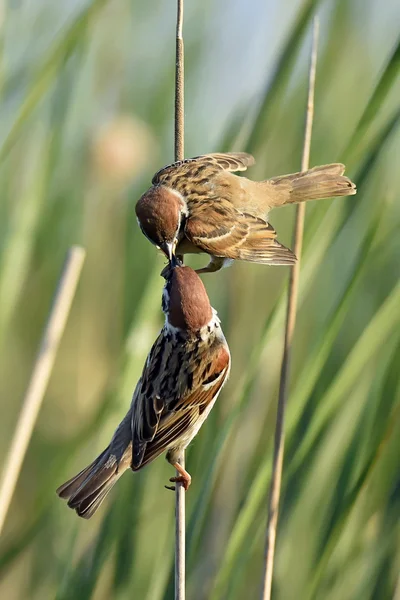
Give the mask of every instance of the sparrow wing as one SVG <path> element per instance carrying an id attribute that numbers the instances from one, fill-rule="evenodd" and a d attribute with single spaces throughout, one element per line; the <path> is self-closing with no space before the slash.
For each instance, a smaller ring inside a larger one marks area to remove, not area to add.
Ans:
<path id="1" fill-rule="evenodd" d="M 296 258 L 292 251 L 278 242 L 276 238 L 276 232 L 272 226 L 264 220 L 253 215 L 240 211 L 227 203 L 199 204 L 193 207 L 192 213 L 185 226 L 185 235 L 192 243 L 210 255 L 272 265 L 291 265 L 296 262 Z"/>
<path id="2" fill-rule="evenodd" d="M 224 170 L 233 172 L 246 171 L 248 167 L 255 165 L 255 160 L 253 156 L 247 153 L 239 152 L 235 152 L 233 153 L 215 153 L 202 156 L 197 159 L 203 159 L 210 160 L 216 163 L 220 168 Z"/>
<path id="3" fill-rule="evenodd" d="M 164 362 L 164 367 L 170 370 L 154 381 L 152 360 L 146 364 L 141 394 L 137 397 L 132 414 L 133 446 L 132 469 L 139 469 L 154 459 L 166 449 L 185 436 L 198 422 L 201 426 L 203 413 L 212 405 L 223 385 L 229 372 L 230 358 L 229 351 L 224 344 L 218 343 L 213 350 L 209 350 L 201 363 L 193 362 L 195 370 L 190 372 L 188 363 L 183 361 L 178 349 L 169 348 L 168 366 Z M 178 373 L 174 367 L 179 366 Z M 154 359 L 158 360 L 156 352 Z"/>
<path id="4" fill-rule="evenodd" d="M 236 152 L 238 153 L 219 153 L 203 155 L 175 162 L 164 167 L 155 174 L 152 180 L 152 185 L 175 185 L 177 175 L 180 177 L 187 177 L 197 179 L 208 178 L 223 170 L 235 172 L 240 171 L 244 171 L 250 166 L 255 165 L 255 159 L 251 154 Z"/>

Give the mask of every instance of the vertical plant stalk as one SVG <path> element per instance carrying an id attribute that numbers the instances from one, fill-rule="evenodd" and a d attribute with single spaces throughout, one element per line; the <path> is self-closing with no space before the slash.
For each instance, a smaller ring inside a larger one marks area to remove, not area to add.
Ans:
<path id="1" fill-rule="evenodd" d="M 175 83 L 175 160 L 178 161 L 183 160 L 184 156 L 184 53 L 183 30 L 183 8 L 184 0 L 177 0 L 177 14 L 176 37 L 176 60 Z"/>
<path id="2" fill-rule="evenodd" d="M 397 581 L 396 586 L 394 593 L 393 600 L 400 600 L 400 575 Z"/>
<path id="3" fill-rule="evenodd" d="M 57 288 L 49 317 L 43 335 L 42 340 L 22 407 L 6 461 L 0 486 L 0 535 L 2 530 L 23 462 L 50 377 L 61 338 L 63 334 L 82 268 L 86 252 L 80 247 L 73 247 L 69 250 L 66 260 Z"/>
<path id="4" fill-rule="evenodd" d="M 266 535 L 264 572 L 262 593 L 261 600 L 270 600 L 271 598 L 276 536 L 279 508 L 284 451 L 285 435 L 284 425 L 289 383 L 291 356 L 293 335 L 295 326 L 300 266 L 300 260 L 302 248 L 305 212 L 305 203 L 297 204 L 293 242 L 293 249 L 298 261 L 291 269 L 288 290 L 288 298 L 285 327 L 284 347 L 281 368 L 274 443 L 274 450 L 271 483 L 268 507 L 268 514 Z M 309 74 L 308 99 L 307 103 L 305 129 L 301 167 L 302 171 L 309 169 L 309 161 L 314 109 L 314 97 L 319 23 L 316 17 L 313 23 L 313 31 L 311 55 Z"/>
<path id="5" fill-rule="evenodd" d="M 175 161 L 183 160 L 184 156 L 184 54 L 183 31 L 183 6 L 184 0 L 177 0 L 176 46 L 175 96 Z M 185 491 L 183 485 L 177 481 L 175 495 L 175 523 L 176 527 L 175 534 L 175 600 L 185 600 L 185 594 Z M 183 450 L 178 458 L 178 462 L 185 468 L 185 458 Z"/>

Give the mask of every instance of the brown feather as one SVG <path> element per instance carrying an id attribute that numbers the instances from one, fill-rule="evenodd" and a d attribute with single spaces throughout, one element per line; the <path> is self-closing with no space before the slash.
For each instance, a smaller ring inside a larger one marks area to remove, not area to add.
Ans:
<path id="1" fill-rule="evenodd" d="M 143 233 L 145 234 L 147 238 L 160 247 L 165 241 L 172 242 L 176 234 L 180 218 L 180 214 L 183 204 L 178 194 L 162 186 L 156 186 L 149 189 L 138 201 L 135 208 L 137 218 Z"/>
<path id="2" fill-rule="evenodd" d="M 213 256 L 221 256 L 233 259 L 239 259 L 271 265 L 291 265 L 296 262 L 296 258 L 292 251 L 281 244 L 276 239 L 276 233 L 273 227 L 265 221 L 247 213 L 242 213 L 230 208 L 226 209 L 219 205 L 207 207 L 208 221 L 201 217 L 202 207 L 195 211 L 193 216 L 186 224 L 185 233 L 190 242 Z"/>
<path id="3" fill-rule="evenodd" d="M 68 504 L 71 508 L 75 508 L 77 515 L 85 519 L 89 519 L 95 513 L 102 503 L 113 486 L 116 482 L 118 478 L 112 478 L 100 489 L 87 496 L 74 506 L 70 501 Z"/>
<path id="4" fill-rule="evenodd" d="M 57 489 L 57 494 L 61 497 L 68 500 L 68 506 L 76 511 L 78 515 L 88 519 L 93 514 L 107 494 L 119 478 L 129 466 L 130 460 L 130 456 L 120 464 L 112 454 L 109 447 L 88 467 L 75 477 L 71 479 Z"/>
<path id="5" fill-rule="evenodd" d="M 215 153 L 198 157 L 198 159 L 211 159 L 217 163 L 222 169 L 233 172 L 237 172 L 246 171 L 248 167 L 255 165 L 255 160 L 253 156 L 247 153 L 238 152 L 236 153 Z"/>
<path id="6" fill-rule="evenodd" d="M 253 156 L 242 152 L 236 153 L 218 153 L 203 155 L 175 162 L 160 169 L 154 176 L 152 180 L 152 185 L 168 185 L 172 182 L 175 182 L 177 177 L 181 180 L 182 176 L 187 176 L 197 178 L 205 175 L 209 176 L 222 170 L 235 172 L 248 170 L 246 169 L 255 164 L 255 160 Z"/>
<path id="7" fill-rule="evenodd" d="M 296 203 L 311 200 L 351 195 L 356 194 L 356 187 L 349 178 L 343 175 L 345 168 L 343 164 L 339 163 L 319 166 L 306 171 L 278 177 L 265 181 L 265 191 L 268 205 L 272 208 L 278 206 L 290 203 Z"/>
<path id="8" fill-rule="evenodd" d="M 111 488 L 130 465 L 131 459 L 131 444 L 132 440 L 130 411 L 128 413 L 118 427 L 114 434 L 109 446 L 87 467 L 74 477 L 58 488 L 56 492 L 60 497 L 68 500 L 68 506 L 76 510 L 77 514 L 88 519 L 95 511 Z"/>
<path id="9" fill-rule="evenodd" d="M 170 297 L 169 314 L 168 318 L 171 325 L 180 329 L 192 332 L 198 331 L 208 323 L 212 317 L 212 309 L 203 283 L 196 273 L 191 269 L 186 267 L 174 268 L 171 277 L 171 290 Z"/>
<path id="10" fill-rule="evenodd" d="M 81 471 L 75 476 L 70 479 L 58 488 L 55 492 L 62 498 L 67 499 L 71 497 L 81 486 L 83 482 L 87 479 L 88 475 L 90 474 L 109 452 L 109 448 L 107 448 L 90 465 Z"/>
<path id="11" fill-rule="evenodd" d="M 151 442 L 147 443 L 146 450 L 140 468 L 152 461 L 167 448 L 175 445 L 183 447 L 182 439 L 191 427 L 202 424 L 202 416 L 213 403 L 221 390 L 229 373 L 230 357 L 228 350 L 224 347 L 219 347 L 209 358 L 213 366 L 207 377 L 208 384 L 203 381 L 198 381 L 195 389 L 190 393 L 179 398 L 177 404 L 173 398 L 166 403 L 155 435 Z"/>

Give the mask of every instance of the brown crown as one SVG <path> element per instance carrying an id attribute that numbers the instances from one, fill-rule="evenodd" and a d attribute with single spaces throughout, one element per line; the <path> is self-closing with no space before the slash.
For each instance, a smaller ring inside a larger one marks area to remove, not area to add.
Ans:
<path id="1" fill-rule="evenodd" d="M 156 245 L 159 246 L 166 242 L 170 243 L 174 241 L 180 221 L 179 214 L 182 207 L 181 201 L 177 195 L 163 186 L 153 186 L 140 198 L 136 205 L 136 214 L 141 227 L 146 236 Z"/>
<path id="2" fill-rule="evenodd" d="M 193 269 L 187 266 L 177 266 L 172 270 L 167 283 L 169 295 L 168 320 L 172 326 L 191 332 L 196 332 L 207 324 L 212 318 L 212 310 L 206 290 L 200 278 Z"/>

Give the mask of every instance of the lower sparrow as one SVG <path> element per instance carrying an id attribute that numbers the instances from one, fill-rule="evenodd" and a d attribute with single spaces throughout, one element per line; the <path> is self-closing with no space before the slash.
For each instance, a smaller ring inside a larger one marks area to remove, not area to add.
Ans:
<path id="1" fill-rule="evenodd" d="M 229 374 L 230 366 L 230 353 L 216 312 L 211 306 L 204 285 L 198 276 L 190 267 L 169 265 L 163 272 L 166 282 L 163 292 L 162 307 L 165 314 L 165 323 L 147 358 L 142 374 L 135 389 L 129 411 L 116 430 L 108 447 L 85 469 L 58 488 L 57 495 L 68 500 L 68 506 L 76 510 L 78 515 L 85 518 L 91 517 L 120 476 L 130 467 L 133 471 L 139 470 L 165 451 L 167 459 L 181 475 L 170 480 L 182 482 L 187 491 L 191 481 L 190 475 L 178 462 L 179 453 L 187 447 L 205 421 Z"/>

